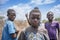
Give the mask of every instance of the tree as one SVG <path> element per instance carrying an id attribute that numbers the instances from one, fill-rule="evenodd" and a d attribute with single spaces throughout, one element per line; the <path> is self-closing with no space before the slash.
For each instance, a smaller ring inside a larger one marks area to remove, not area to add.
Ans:
<path id="1" fill-rule="evenodd" d="M 3 19 L 4 17 L 5 16 L 0 16 L 0 19 Z"/>
<path id="2" fill-rule="evenodd" d="M 42 23 L 44 23 L 48 21 L 44 19 L 43 21 L 42 19 Z"/>
<path id="3" fill-rule="evenodd" d="M 60 18 L 55 18 L 56 21 L 60 21 Z"/>

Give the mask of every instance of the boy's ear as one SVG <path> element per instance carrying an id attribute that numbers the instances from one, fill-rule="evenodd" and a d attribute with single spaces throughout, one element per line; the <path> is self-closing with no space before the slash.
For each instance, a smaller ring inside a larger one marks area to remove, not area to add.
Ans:
<path id="1" fill-rule="evenodd" d="M 28 21 L 29 25 L 31 25 L 29 18 Z"/>
<path id="2" fill-rule="evenodd" d="M 54 18 L 54 17 L 53 16 L 53 18 Z"/>
<path id="3" fill-rule="evenodd" d="M 30 21 L 28 17 L 28 14 L 25 14 L 26 17 L 29 24 L 30 26 Z"/>
<path id="4" fill-rule="evenodd" d="M 8 14 L 7 15 L 8 17 Z"/>
<path id="5" fill-rule="evenodd" d="M 6 15 L 9 16 L 9 14 Z"/>

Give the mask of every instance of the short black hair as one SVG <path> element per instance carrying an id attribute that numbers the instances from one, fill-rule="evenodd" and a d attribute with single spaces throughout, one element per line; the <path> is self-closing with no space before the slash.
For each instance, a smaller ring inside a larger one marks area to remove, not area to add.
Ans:
<path id="1" fill-rule="evenodd" d="M 8 9 L 7 11 L 7 15 L 10 15 L 10 12 L 14 11 L 15 13 L 15 10 L 13 9 Z"/>
<path id="2" fill-rule="evenodd" d="M 52 11 L 49 11 L 47 14 L 47 15 L 51 13 L 53 15 L 54 15 Z"/>
<path id="3" fill-rule="evenodd" d="M 38 7 L 35 7 L 32 11 L 31 9 L 29 16 L 30 16 L 32 12 L 36 12 L 40 13 L 41 16 L 41 13 Z"/>

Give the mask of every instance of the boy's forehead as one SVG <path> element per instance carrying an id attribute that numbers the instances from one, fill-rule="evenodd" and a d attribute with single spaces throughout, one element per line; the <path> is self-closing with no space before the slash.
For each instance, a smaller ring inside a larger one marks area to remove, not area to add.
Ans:
<path id="1" fill-rule="evenodd" d="M 29 16 L 32 17 L 41 17 L 41 14 L 39 13 L 33 13 Z"/>
<path id="2" fill-rule="evenodd" d="M 15 11 L 11 11 L 8 13 L 13 14 L 15 15 Z"/>
<path id="3" fill-rule="evenodd" d="M 33 15 L 39 15 L 37 16 L 42 15 L 38 12 L 34 12 L 30 14 Z"/>
<path id="4" fill-rule="evenodd" d="M 48 12 L 47 15 L 53 15 L 53 12 Z"/>
<path id="5" fill-rule="evenodd" d="M 8 13 L 15 13 L 15 11 L 11 11 Z"/>

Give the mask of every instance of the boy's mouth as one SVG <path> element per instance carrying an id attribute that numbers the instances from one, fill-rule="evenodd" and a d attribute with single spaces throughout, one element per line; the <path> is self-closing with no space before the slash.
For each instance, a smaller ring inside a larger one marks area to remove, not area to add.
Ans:
<path id="1" fill-rule="evenodd" d="M 34 22 L 33 24 L 34 26 L 38 26 L 38 23 Z"/>

